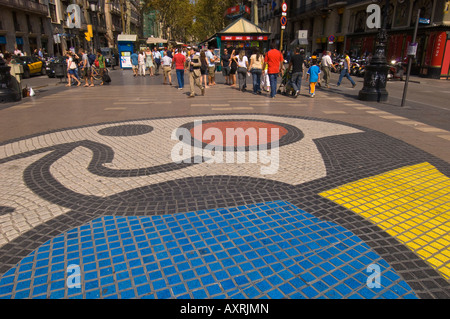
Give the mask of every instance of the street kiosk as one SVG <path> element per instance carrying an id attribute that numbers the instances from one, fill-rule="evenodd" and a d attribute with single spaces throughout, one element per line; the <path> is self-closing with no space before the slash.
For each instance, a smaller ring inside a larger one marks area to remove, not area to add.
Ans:
<path id="1" fill-rule="evenodd" d="M 222 54 L 224 48 L 233 48 L 237 50 L 244 49 L 247 55 L 249 55 L 253 47 L 259 47 L 261 52 L 262 53 L 267 52 L 269 48 L 269 37 L 271 33 L 264 30 L 257 25 L 242 17 L 233 22 L 224 29 L 209 38 L 200 44 L 200 46 L 204 46 L 213 47 L 220 50 L 220 54 Z"/>
<path id="2" fill-rule="evenodd" d="M 120 68 L 124 69 L 128 69 L 132 68 L 131 61 L 131 55 L 134 51 L 134 48 L 136 43 L 138 39 L 137 35 L 133 35 L 122 34 L 118 35 L 118 49 L 120 60 Z"/>

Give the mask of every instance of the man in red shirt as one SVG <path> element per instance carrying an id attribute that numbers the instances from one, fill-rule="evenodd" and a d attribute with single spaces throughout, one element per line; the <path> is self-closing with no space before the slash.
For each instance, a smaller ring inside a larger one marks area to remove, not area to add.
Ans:
<path id="1" fill-rule="evenodd" d="M 282 73 L 284 59 L 282 53 L 276 49 L 276 44 L 272 42 L 270 49 L 267 53 L 265 57 L 265 66 L 268 66 L 268 72 L 271 90 L 270 93 L 270 98 L 274 98 L 276 94 L 277 90 L 277 79 L 278 75 Z"/>
<path id="2" fill-rule="evenodd" d="M 178 89 L 181 90 L 184 88 L 184 74 L 186 58 L 181 52 L 181 48 L 178 48 L 177 52 L 174 56 L 172 62 L 172 66 L 175 66 L 178 83 Z"/>

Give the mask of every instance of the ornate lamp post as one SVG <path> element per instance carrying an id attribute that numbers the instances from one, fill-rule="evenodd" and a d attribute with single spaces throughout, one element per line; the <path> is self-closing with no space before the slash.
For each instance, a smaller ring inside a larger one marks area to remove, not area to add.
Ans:
<path id="1" fill-rule="evenodd" d="M 386 57 L 387 31 L 387 24 L 389 5 L 389 0 L 386 0 L 386 2 L 383 14 L 383 21 L 382 28 L 380 28 L 377 37 L 377 43 L 375 51 L 368 66 L 366 68 L 366 72 L 364 78 L 364 87 L 359 93 L 358 99 L 365 101 L 376 101 L 380 102 L 387 101 L 388 95 L 386 88 L 387 76 L 389 68 Z"/>

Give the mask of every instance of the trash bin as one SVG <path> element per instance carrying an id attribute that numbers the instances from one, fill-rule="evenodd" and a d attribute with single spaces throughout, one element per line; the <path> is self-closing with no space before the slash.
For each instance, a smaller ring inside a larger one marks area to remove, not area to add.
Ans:
<path id="1" fill-rule="evenodd" d="M 14 63 L 15 64 L 10 64 L 11 70 L 10 69 L 10 74 L 15 77 L 18 82 L 20 83 L 22 78 L 23 74 L 24 73 L 22 64 Z"/>
<path id="2" fill-rule="evenodd" d="M 58 78 L 64 78 L 66 75 L 64 64 L 61 62 L 56 62 L 58 63 L 54 63 L 55 73 L 55 77 Z"/>
<path id="3" fill-rule="evenodd" d="M 21 98 L 20 84 L 15 77 L 11 76 L 10 71 L 11 67 L 7 65 L 4 60 L 0 58 L 0 103 L 4 103 L 11 102 L 20 101 L 22 97 Z"/>

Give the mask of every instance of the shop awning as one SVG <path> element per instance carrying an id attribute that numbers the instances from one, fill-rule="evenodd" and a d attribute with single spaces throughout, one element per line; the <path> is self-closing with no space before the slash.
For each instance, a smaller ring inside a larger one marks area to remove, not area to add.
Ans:
<path id="1" fill-rule="evenodd" d="M 137 35 L 123 34 L 119 34 L 117 40 L 117 41 L 132 42 L 136 42 L 138 38 Z"/>
<path id="2" fill-rule="evenodd" d="M 242 17 L 229 25 L 224 29 L 217 33 L 222 34 L 260 34 L 258 33 L 264 34 L 268 34 L 270 33 L 266 31 L 250 21 Z"/>
<path id="3" fill-rule="evenodd" d="M 206 40 L 200 43 L 200 45 L 207 43 L 218 38 L 226 37 L 225 40 L 229 38 L 233 40 L 267 40 L 271 33 L 266 31 L 250 21 L 242 17 L 233 22 L 224 29 L 218 32 Z M 263 38 L 257 38 L 261 36 Z"/>
<path id="4" fill-rule="evenodd" d="M 161 38 L 149 37 L 146 42 L 148 44 L 153 44 L 166 43 L 169 41 Z"/>

